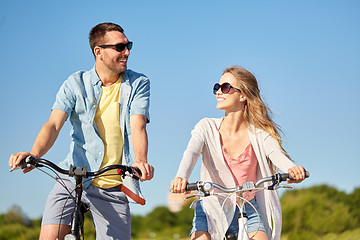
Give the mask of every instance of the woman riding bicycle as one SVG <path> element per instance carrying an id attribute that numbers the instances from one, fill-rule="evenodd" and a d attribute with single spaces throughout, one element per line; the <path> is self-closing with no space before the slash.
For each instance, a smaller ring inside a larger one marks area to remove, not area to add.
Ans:
<path id="1" fill-rule="evenodd" d="M 216 96 L 218 109 L 225 111 L 225 116 L 221 118 L 205 118 L 199 121 L 192 132 L 192 136 L 185 151 L 175 179 L 171 182 L 170 191 L 176 193 L 185 193 L 185 187 L 198 158 L 202 154 L 201 180 L 216 183 L 226 187 L 234 187 L 250 181 L 255 182 L 263 177 L 272 175 L 278 168 L 284 172 L 288 172 L 295 180 L 287 180 L 288 183 L 301 182 L 305 177 L 305 172 L 303 166 L 295 166 L 281 145 L 280 129 L 272 120 L 269 115 L 270 111 L 265 105 L 261 98 L 256 78 L 247 70 L 237 67 L 229 67 L 223 72 L 219 83 L 215 83 L 213 92 Z M 223 202 L 220 198 L 208 197 L 196 202 L 192 229 L 190 233 L 192 239 L 222 239 L 227 234 L 232 233 L 238 235 L 238 223 L 237 219 L 239 210 L 236 206 L 236 200 Z M 282 221 L 280 201 L 276 191 L 262 191 L 255 194 L 248 194 L 243 196 L 258 210 L 259 214 L 246 202 L 245 211 L 248 217 L 248 231 L 250 236 L 258 230 L 257 234 L 251 239 L 280 239 Z"/>

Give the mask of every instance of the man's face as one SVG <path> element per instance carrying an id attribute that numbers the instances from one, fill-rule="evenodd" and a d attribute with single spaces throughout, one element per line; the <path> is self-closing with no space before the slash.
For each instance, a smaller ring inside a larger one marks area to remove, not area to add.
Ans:
<path id="1" fill-rule="evenodd" d="M 116 47 L 111 47 L 101 48 L 100 46 L 100 53 L 97 59 L 97 61 L 102 61 L 103 65 L 113 72 L 116 73 L 120 73 L 124 72 L 127 68 L 127 61 L 130 54 L 130 52 L 128 48 L 126 46 L 124 50 L 120 52 L 116 50 Z M 104 37 L 104 41 L 100 44 L 103 45 L 115 45 L 121 43 L 128 43 L 129 41 L 123 33 L 116 31 L 111 31 L 106 33 Z"/>

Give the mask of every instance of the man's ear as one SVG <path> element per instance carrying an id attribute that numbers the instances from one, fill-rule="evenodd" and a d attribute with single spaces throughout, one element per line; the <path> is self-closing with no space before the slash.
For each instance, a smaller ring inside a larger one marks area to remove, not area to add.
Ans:
<path id="1" fill-rule="evenodd" d="M 94 54 L 96 58 L 102 59 L 102 56 L 100 47 L 95 47 L 94 50 Z"/>

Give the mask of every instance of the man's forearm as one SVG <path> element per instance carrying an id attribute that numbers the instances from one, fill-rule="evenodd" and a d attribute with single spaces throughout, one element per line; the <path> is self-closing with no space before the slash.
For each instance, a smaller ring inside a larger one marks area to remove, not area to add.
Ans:
<path id="1" fill-rule="evenodd" d="M 143 129 L 138 129 L 133 131 L 132 134 L 132 139 L 135 157 L 134 161 L 137 162 L 147 162 L 148 146 L 148 140 L 147 133 L 145 128 L 141 128 Z"/>
<path id="2" fill-rule="evenodd" d="M 67 114 L 63 111 L 54 109 L 51 113 L 49 120 L 44 124 L 37 136 L 35 140 L 30 153 L 36 157 L 41 157 L 46 154 L 51 147 L 52 147 L 55 142 L 62 127 L 66 120 L 67 116 Z"/>
<path id="3" fill-rule="evenodd" d="M 46 154 L 53 145 L 55 142 L 58 136 L 59 132 L 54 126 L 51 126 L 48 122 L 46 123 L 45 123 L 40 131 L 37 136 L 35 140 L 30 153 L 36 157 L 41 157 Z"/>
<path id="4" fill-rule="evenodd" d="M 146 126 L 147 118 L 142 115 L 131 115 L 130 122 L 132 134 L 132 140 L 135 157 L 133 166 L 139 168 L 142 174 L 141 178 L 142 181 L 151 180 L 154 175 L 154 167 L 149 164 L 147 160 L 148 146 L 148 139 L 147 135 Z"/>
<path id="5" fill-rule="evenodd" d="M 141 115 L 132 115 L 130 119 L 131 131 L 132 137 L 132 141 L 135 157 L 134 161 L 137 162 L 147 162 L 148 144 L 148 138 L 146 128 L 146 122 L 147 120 L 145 116 Z"/>

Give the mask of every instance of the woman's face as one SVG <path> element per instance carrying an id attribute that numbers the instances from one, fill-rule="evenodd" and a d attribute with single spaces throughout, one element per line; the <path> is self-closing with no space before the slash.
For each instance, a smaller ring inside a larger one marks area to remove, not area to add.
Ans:
<path id="1" fill-rule="evenodd" d="M 220 88 L 216 93 L 217 105 L 217 109 L 229 111 L 237 111 L 241 110 L 246 100 L 239 90 L 236 90 L 240 88 L 239 87 L 236 78 L 230 73 L 226 73 L 221 76 L 219 83 L 221 85 L 225 83 L 229 83 L 232 87 L 230 89 L 228 93 L 223 93 Z"/>

